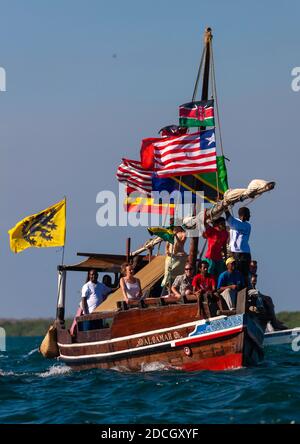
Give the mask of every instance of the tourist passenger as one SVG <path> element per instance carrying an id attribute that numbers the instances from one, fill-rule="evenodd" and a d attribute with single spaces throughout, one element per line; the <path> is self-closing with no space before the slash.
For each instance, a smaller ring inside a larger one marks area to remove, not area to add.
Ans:
<path id="1" fill-rule="evenodd" d="M 243 275 L 239 271 L 235 269 L 236 263 L 235 259 L 233 257 L 229 257 L 226 262 L 227 271 L 223 272 L 219 277 L 218 282 L 218 289 L 221 293 L 221 295 L 224 299 L 227 305 L 229 310 L 233 310 L 235 308 L 237 300 L 237 295 L 238 291 L 245 287 Z"/>
<path id="2" fill-rule="evenodd" d="M 244 278 L 245 284 L 248 285 L 248 280 L 249 268 L 251 260 L 251 256 L 249 244 L 249 239 L 251 231 L 251 226 L 249 222 L 250 218 L 250 212 L 249 208 L 245 207 L 241 207 L 238 211 L 239 218 L 234 218 L 227 210 L 226 215 L 226 219 L 228 224 L 230 228 L 230 250 L 234 257 L 236 261 L 236 267 L 242 274 Z"/>
<path id="3" fill-rule="evenodd" d="M 188 261 L 185 265 L 185 273 L 176 277 L 171 288 L 172 294 L 178 299 L 185 296 L 192 294 L 193 290 L 192 281 L 193 283 L 193 266 Z"/>
<path id="4" fill-rule="evenodd" d="M 227 269 L 226 268 L 223 258 L 223 255 L 226 260 L 226 248 L 229 236 L 229 235 L 226 229 L 225 219 L 221 217 L 214 221 L 212 227 L 205 222 L 205 230 L 202 236 L 207 239 L 208 245 L 207 251 L 205 257 L 209 263 L 208 273 L 215 276 L 216 280 L 220 274 Z"/>
<path id="5" fill-rule="evenodd" d="M 138 301 L 142 297 L 142 293 L 141 284 L 139 279 L 134 277 L 134 269 L 131 263 L 124 263 L 121 268 L 121 273 L 122 271 L 123 276 L 120 280 L 120 285 L 123 295 L 125 302 L 129 304 L 129 301 Z"/>
<path id="6" fill-rule="evenodd" d="M 187 260 L 187 255 L 184 250 L 184 246 L 186 241 L 186 234 L 183 228 L 179 226 L 173 228 L 174 236 L 174 244 L 167 242 L 166 245 L 166 250 L 165 271 L 163 280 L 161 286 L 164 287 L 170 285 L 174 281 L 175 277 L 184 273 L 186 260 Z"/>
<path id="7" fill-rule="evenodd" d="M 89 314 L 93 312 L 97 306 L 101 304 L 105 300 L 107 296 L 112 290 L 112 289 L 102 283 L 98 282 L 98 275 L 97 270 L 91 269 L 88 274 L 89 279 L 87 283 L 83 285 L 82 289 L 81 300 L 81 307 L 83 311 L 83 314 Z"/>

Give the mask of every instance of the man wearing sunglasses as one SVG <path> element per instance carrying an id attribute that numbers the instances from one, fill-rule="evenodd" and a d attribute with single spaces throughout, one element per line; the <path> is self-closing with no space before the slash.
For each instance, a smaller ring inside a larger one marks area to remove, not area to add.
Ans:
<path id="1" fill-rule="evenodd" d="M 192 281 L 193 283 L 193 268 L 191 264 L 190 263 L 186 263 L 185 268 L 185 273 L 176 277 L 171 288 L 171 290 L 174 296 L 178 299 L 180 299 L 185 296 L 192 294 L 193 290 Z"/>

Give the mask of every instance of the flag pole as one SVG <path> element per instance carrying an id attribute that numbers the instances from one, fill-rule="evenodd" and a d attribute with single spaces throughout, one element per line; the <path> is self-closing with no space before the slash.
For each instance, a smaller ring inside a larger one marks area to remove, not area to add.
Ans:
<path id="1" fill-rule="evenodd" d="M 64 260 L 65 246 L 63 246 L 62 251 L 62 259 L 61 264 L 63 267 L 64 263 Z"/>
<path id="2" fill-rule="evenodd" d="M 66 272 L 63 268 L 64 264 L 65 246 L 66 236 L 66 196 L 64 196 L 65 204 L 65 228 L 64 243 L 62 249 L 62 255 L 61 264 L 58 268 L 58 291 L 57 298 L 56 319 L 55 323 L 56 322 L 62 325 L 64 324 L 65 320 L 64 321 L 65 311 L 65 288 L 66 276 Z"/>
<path id="3" fill-rule="evenodd" d="M 65 204 L 65 227 L 64 244 L 62 250 L 62 257 L 61 264 L 63 267 L 64 263 L 65 247 L 66 237 L 66 196 L 64 196 Z"/>

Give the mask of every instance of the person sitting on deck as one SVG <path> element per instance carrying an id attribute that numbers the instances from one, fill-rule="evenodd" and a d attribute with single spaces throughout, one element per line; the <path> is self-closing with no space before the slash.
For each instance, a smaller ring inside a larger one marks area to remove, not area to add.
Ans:
<path id="1" fill-rule="evenodd" d="M 177 299 L 181 299 L 181 297 L 187 296 L 191 294 L 192 294 L 193 290 L 192 281 L 193 283 L 193 266 L 188 261 L 185 265 L 185 273 L 176 277 L 172 285 L 171 289 L 172 293 Z"/>
<path id="2" fill-rule="evenodd" d="M 193 280 L 193 291 L 197 296 L 201 296 L 202 301 L 204 310 L 206 317 L 216 316 L 217 309 L 222 310 L 223 307 L 218 294 L 216 291 L 216 281 L 214 276 L 208 273 L 209 265 L 206 258 L 205 260 L 201 261 L 199 265 L 199 271 L 200 273 L 195 276 Z"/>
<path id="3" fill-rule="evenodd" d="M 216 280 L 220 274 L 226 270 L 225 264 L 223 259 L 223 255 L 226 259 L 226 248 L 229 236 L 229 235 L 226 229 L 225 219 L 221 217 L 214 221 L 212 227 L 205 222 L 205 230 L 202 236 L 207 240 L 208 244 L 207 251 L 205 257 L 209 263 L 208 273 L 215 276 Z"/>
<path id="4" fill-rule="evenodd" d="M 83 311 L 83 314 L 89 314 L 93 312 L 95 308 L 101 304 L 106 298 L 109 293 L 111 293 L 112 289 L 102 283 L 98 282 L 98 274 L 96 270 L 93 269 L 89 271 L 88 276 L 89 280 L 83 285 L 81 295 L 81 307 Z"/>
<path id="5" fill-rule="evenodd" d="M 242 274 L 244 278 L 245 284 L 248 285 L 248 281 L 249 267 L 251 260 L 251 256 L 249 244 L 249 239 L 251 231 L 251 226 L 249 222 L 250 218 L 250 212 L 249 208 L 245 207 L 241 207 L 238 211 L 239 218 L 234 218 L 228 211 L 225 213 L 227 222 L 230 228 L 230 250 L 236 260 L 236 267 Z"/>
<path id="6" fill-rule="evenodd" d="M 237 270 L 235 269 L 236 263 L 235 258 L 229 257 L 226 262 L 227 271 L 223 272 L 219 277 L 218 282 L 218 289 L 221 293 L 221 295 L 224 299 L 227 305 L 229 310 L 233 310 L 236 306 L 237 296 L 238 291 L 245 287 L 243 275 Z"/>
<path id="7" fill-rule="evenodd" d="M 140 280 L 134 277 L 134 269 L 131 263 L 124 263 L 121 268 L 121 273 L 122 271 L 123 276 L 120 280 L 120 285 L 123 295 L 125 302 L 129 304 L 129 301 L 136 301 L 140 300 L 142 296 L 142 292 Z"/>
<path id="8" fill-rule="evenodd" d="M 204 260 L 200 262 L 199 267 L 199 274 L 195 275 L 192 282 L 193 288 L 194 293 L 202 294 L 207 292 L 211 292 L 215 291 L 216 287 L 216 282 L 214 277 L 208 273 L 209 268 L 208 261 Z"/>

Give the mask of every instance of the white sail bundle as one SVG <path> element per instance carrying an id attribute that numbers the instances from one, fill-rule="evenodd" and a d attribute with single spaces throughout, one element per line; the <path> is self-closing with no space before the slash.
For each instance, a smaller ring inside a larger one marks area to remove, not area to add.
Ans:
<path id="1" fill-rule="evenodd" d="M 198 228 L 201 232 L 204 228 L 201 230 L 201 227 L 204 227 L 204 216 L 207 222 L 211 222 L 219 217 L 232 206 L 239 202 L 242 202 L 248 199 L 254 199 L 259 196 L 266 192 L 274 189 L 275 185 L 275 181 L 267 181 L 260 179 L 253 179 L 249 184 L 247 188 L 241 188 L 231 189 L 227 190 L 224 194 L 223 200 L 217 203 L 205 212 L 205 216 L 203 210 L 195 216 L 189 217 L 183 219 L 183 225 L 185 229 L 194 229 Z"/>

